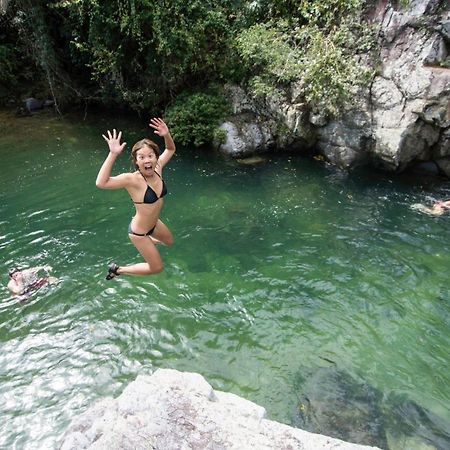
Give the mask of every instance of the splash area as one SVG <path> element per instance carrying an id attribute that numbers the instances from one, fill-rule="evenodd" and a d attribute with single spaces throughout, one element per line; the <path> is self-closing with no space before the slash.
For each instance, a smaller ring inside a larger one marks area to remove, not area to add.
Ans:
<path id="1" fill-rule="evenodd" d="M 102 397 L 117 396 L 139 373 L 149 373 L 160 367 L 201 373 L 215 388 L 240 395 L 265 407 L 269 418 L 323 434 L 389 449 L 450 449 L 450 288 L 450 214 L 433 218 L 410 207 L 434 198 L 450 198 L 450 182 L 384 174 L 369 170 L 347 174 L 318 161 L 297 156 L 269 156 L 260 164 L 246 165 L 203 150 L 181 149 L 163 173 L 169 191 L 161 217 L 174 233 L 175 246 L 161 249 L 166 271 L 156 276 L 143 278 L 120 277 L 106 282 L 106 267 L 112 259 L 123 265 L 141 259 L 126 235 L 133 207 L 126 191 L 106 191 L 95 188 L 95 176 L 108 151 L 101 135 L 107 128 L 123 129 L 128 148 L 147 133 L 144 127 L 125 118 L 95 119 L 68 118 L 60 119 L 44 114 L 18 119 L 3 115 L 1 128 L 0 257 L 1 264 L 0 343 L 1 448 L 54 449 L 70 421 Z M 39 291 L 25 303 L 11 297 L 6 287 L 8 266 L 29 267 L 50 264 L 61 283 Z M 122 155 L 115 168 L 117 172 L 129 170 L 129 156 Z"/>

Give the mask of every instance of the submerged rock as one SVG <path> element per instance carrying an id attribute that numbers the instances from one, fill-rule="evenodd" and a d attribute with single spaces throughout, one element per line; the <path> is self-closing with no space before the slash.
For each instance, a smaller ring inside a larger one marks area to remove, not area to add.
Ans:
<path id="1" fill-rule="evenodd" d="M 407 448 L 413 450 L 426 450 L 424 449 L 446 450 L 450 448 L 450 424 L 435 414 L 418 405 L 404 396 L 393 396 L 386 401 L 388 409 L 389 418 L 386 422 L 386 432 L 390 450 L 399 450 L 403 448 Z M 401 442 L 408 443 L 406 446 L 401 446 Z"/>
<path id="2" fill-rule="evenodd" d="M 297 450 L 360 450 L 373 448 L 350 443 L 290 427 L 267 419 L 265 409 L 235 395 L 214 390 L 201 375 L 193 373 L 184 373 L 167 369 L 159 369 L 152 376 L 139 375 L 124 391 L 117 399 L 106 399 L 100 402 L 75 419 L 64 435 L 60 449 L 65 450 L 85 449 L 108 450 L 142 450 L 146 449 L 163 450 L 187 449 L 198 450 L 202 449 L 221 450 L 231 449 L 240 450 Z"/>
<path id="3" fill-rule="evenodd" d="M 237 162 L 244 165 L 253 165 L 260 164 L 268 161 L 267 160 L 267 159 L 261 156 L 256 155 L 256 156 L 249 157 L 240 159 L 237 159 Z"/>
<path id="4" fill-rule="evenodd" d="M 305 378 L 301 377 L 296 387 L 299 398 L 299 405 L 294 415 L 294 424 L 310 432 L 321 433 L 345 440 L 377 446 L 391 450 L 445 450 L 450 448 L 450 431 L 449 423 L 404 396 L 392 395 L 386 397 L 378 390 L 366 384 L 357 382 L 348 374 L 332 367 L 319 369 L 316 373 Z"/>
<path id="5" fill-rule="evenodd" d="M 295 424 L 306 430 L 317 433 L 323 433 L 333 437 L 367 445 L 376 445 L 387 449 L 386 439 L 380 406 L 381 393 L 367 385 L 357 383 L 346 373 L 332 369 L 318 369 L 305 383 L 298 387 L 300 404 L 294 420 Z"/>

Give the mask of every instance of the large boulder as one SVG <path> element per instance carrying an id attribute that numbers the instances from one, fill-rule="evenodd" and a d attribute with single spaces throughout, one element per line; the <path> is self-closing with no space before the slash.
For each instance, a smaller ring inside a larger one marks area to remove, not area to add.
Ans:
<path id="1" fill-rule="evenodd" d="M 219 147 L 222 152 L 234 157 L 242 157 L 258 153 L 262 153 L 269 150 L 273 145 L 273 139 L 269 123 L 260 119 L 254 115 L 245 114 L 241 115 L 237 115 L 228 121 L 224 123 L 218 128 L 224 132 L 225 139 L 219 143 Z"/>
<path id="2" fill-rule="evenodd" d="M 75 419 L 63 437 L 60 450 L 88 449 L 93 450 L 142 450 L 146 449 L 163 450 L 199 450 L 203 449 L 220 450 L 230 449 L 241 450 L 253 449 L 264 450 L 327 450 L 363 450 L 376 448 L 344 442 L 340 440 L 290 427 L 267 419 L 265 409 L 235 395 L 214 390 L 201 375 L 193 373 L 184 373 L 167 369 L 160 369 L 150 376 L 141 375 L 127 387 L 117 399 L 106 399 L 100 402 Z"/>
<path id="3" fill-rule="evenodd" d="M 226 120 L 219 128 L 223 133 L 225 137 L 221 142 L 216 142 L 216 147 L 223 153 L 232 157 L 239 158 L 251 155 L 263 153 L 273 149 L 291 151 L 310 149 L 315 144 L 317 139 L 312 131 L 312 125 L 308 122 L 309 112 L 306 105 L 302 102 L 297 103 L 295 93 L 297 87 L 294 83 L 292 87 L 293 95 L 284 97 L 280 91 L 280 96 L 267 98 L 266 101 L 254 101 L 246 93 L 244 89 L 238 86 L 228 85 L 224 88 L 232 106 L 233 115 Z"/>
<path id="4" fill-rule="evenodd" d="M 366 164 L 368 161 L 374 145 L 369 114 L 361 108 L 351 110 L 341 117 L 339 121 L 331 121 L 321 127 L 316 129 L 318 140 L 316 145 L 318 150 L 333 164 L 341 168 L 349 168 Z"/>

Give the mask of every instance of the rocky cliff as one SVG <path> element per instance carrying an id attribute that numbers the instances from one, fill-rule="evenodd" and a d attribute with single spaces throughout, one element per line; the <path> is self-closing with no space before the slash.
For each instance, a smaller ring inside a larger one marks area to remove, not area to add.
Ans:
<path id="1" fill-rule="evenodd" d="M 434 166 L 450 177 L 450 3 L 446 0 L 410 0 L 408 6 L 396 6 L 385 0 L 377 0 L 366 17 L 367 23 L 377 25 L 378 62 L 370 61 L 371 66 L 377 66 L 377 71 L 371 82 L 354 94 L 352 104 L 339 118 L 331 119 L 317 111 L 313 111 L 302 101 L 301 82 L 292 85 L 284 99 L 268 99 L 263 106 L 252 101 L 240 87 L 232 86 L 228 90 L 234 109 L 234 116 L 220 127 L 226 132 L 226 140 L 218 147 L 225 153 L 235 156 L 264 152 L 271 148 L 300 151 L 313 148 L 326 157 L 328 161 L 342 168 L 349 168 L 366 164 L 380 166 L 391 171 L 400 171 L 420 161 L 433 161 Z M 368 60 L 359 55 L 361 65 L 369 64 Z"/>
<path id="2" fill-rule="evenodd" d="M 167 369 L 160 369 L 150 376 L 141 375 L 127 387 L 117 399 L 105 399 L 74 420 L 65 434 L 60 449 L 65 450 L 89 449 L 94 450 L 142 450 L 146 449 L 163 450 L 198 450 L 202 449 L 221 450 L 229 449 L 242 450 L 252 449 L 265 450 L 327 450 L 367 450 L 376 448 L 350 443 L 290 427 L 267 419 L 264 408 L 235 395 L 214 390 L 201 375 L 193 373 L 184 373 Z"/>

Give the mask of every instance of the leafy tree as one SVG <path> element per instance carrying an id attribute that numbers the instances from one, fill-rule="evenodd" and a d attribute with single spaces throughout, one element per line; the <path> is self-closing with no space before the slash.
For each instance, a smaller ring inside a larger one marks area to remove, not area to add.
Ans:
<path id="1" fill-rule="evenodd" d="M 356 26 L 363 0 L 189 0 L 48 0 L 10 0 L 6 20 L 10 24 L 9 37 L 0 47 L 1 83 L 18 90 L 29 58 L 34 61 L 33 80 L 43 80 L 59 105 L 94 102 L 113 107 L 125 107 L 137 111 L 164 109 L 166 104 L 178 104 L 177 96 L 186 90 L 191 92 L 206 91 L 211 84 L 228 81 L 248 83 L 256 95 L 269 95 L 297 80 L 304 83 L 304 98 L 314 106 L 321 106 L 332 112 L 337 112 L 354 86 L 362 81 L 353 55 L 361 49 L 366 33 Z M 13 49 L 14 36 L 18 36 L 19 46 Z"/>
<path id="2" fill-rule="evenodd" d="M 204 85 L 224 77 L 229 66 L 228 57 L 232 18 L 229 14 L 229 9 L 234 3 L 230 1 L 196 0 L 188 2 L 177 0 L 168 1 L 130 0 L 52 0 L 45 2 L 38 0 L 15 0 L 9 8 L 9 17 L 15 23 L 23 46 L 40 68 L 54 95 L 64 101 L 94 101 L 114 105 L 126 105 L 136 110 L 145 110 L 154 105 L 167 103 L 173 96 L 186 87 Z"/>

